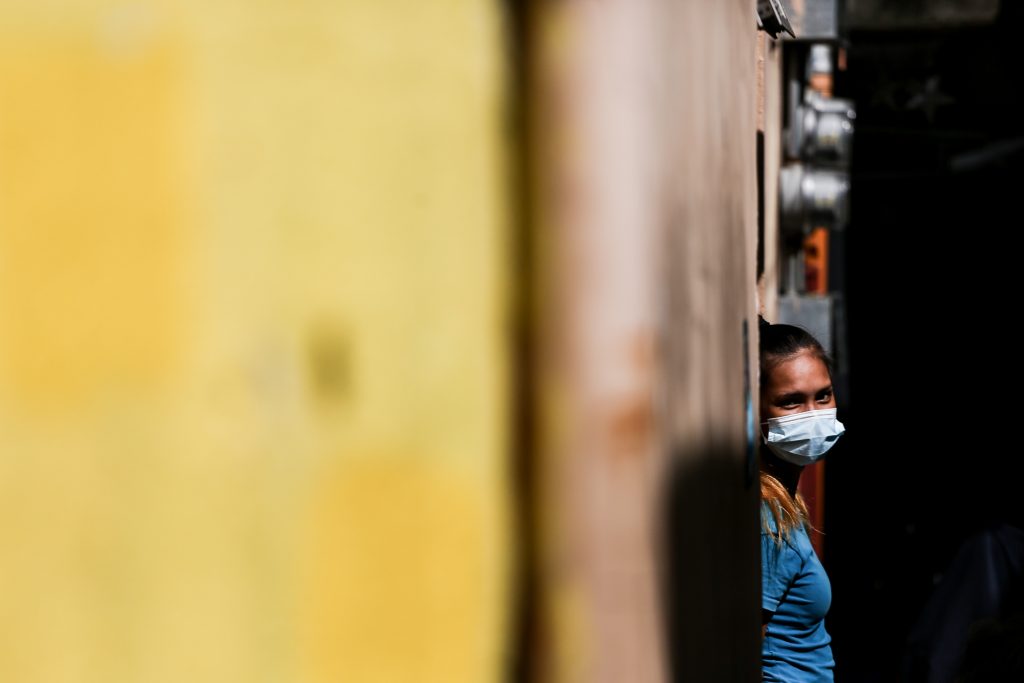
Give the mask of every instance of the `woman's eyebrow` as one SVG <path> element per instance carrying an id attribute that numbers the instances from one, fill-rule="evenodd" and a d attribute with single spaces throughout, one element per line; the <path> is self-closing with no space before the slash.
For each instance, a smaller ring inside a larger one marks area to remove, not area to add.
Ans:
<path id="1" fill-rule="evenodd" d="M 790 392 L 788 393 L 782 394 L 775 397 L 774 401 L 778 403 L 793 402 L 800 402 L 806 396 L 801 392 Z"/>

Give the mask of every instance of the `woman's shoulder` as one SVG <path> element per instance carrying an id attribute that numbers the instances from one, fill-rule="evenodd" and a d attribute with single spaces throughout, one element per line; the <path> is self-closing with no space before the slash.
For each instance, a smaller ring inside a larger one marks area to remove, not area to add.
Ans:
<path id="1" fill-rule="evenodd" d="M 813 550 L 807 531 L 802 523 L 798 523 L 792 526 L 788 533 L 780 533 L 778 520 L 767 503 L 762 502 L 760 511 L 761 521 L 761 531 L 762 541 L 766 540 L 778 546 L 780 550 L 786 549 L 797 554 L 803 559 Z"/>

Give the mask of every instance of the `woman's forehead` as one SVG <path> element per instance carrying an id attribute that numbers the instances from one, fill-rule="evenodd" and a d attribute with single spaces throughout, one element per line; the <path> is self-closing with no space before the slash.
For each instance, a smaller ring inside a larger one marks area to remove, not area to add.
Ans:
<path id="1" fill-rule="evenodd" d="M 831 383 L 827 366 L 821 358 L 810 350 L 805 349 L 770 366 L 767 377 L 762 378 L 766 387 L 770 386 L 774 390 L 782 390 L 788 388 L 805 388 L 809 386 L 814 391 Z"/>

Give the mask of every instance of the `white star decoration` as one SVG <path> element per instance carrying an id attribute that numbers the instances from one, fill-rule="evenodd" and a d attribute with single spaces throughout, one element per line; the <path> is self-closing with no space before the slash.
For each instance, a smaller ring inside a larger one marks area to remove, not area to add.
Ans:
<path id="1" fill-rule="evenodd" d="M 921 109 L 930 123 L 934 121 L 936 112 L 939 107 L 953 103 L 955 99 L 940 90 L 939 85 L 940 76 L 930 76 L 921 88 L 914 90 L 906 105 L 907 110 Z"/>

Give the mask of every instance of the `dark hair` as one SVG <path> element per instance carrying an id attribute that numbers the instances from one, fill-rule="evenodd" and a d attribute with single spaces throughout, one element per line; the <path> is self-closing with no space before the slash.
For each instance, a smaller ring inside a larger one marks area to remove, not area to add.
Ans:
<path id="1" fill-rule="evenodd" d="M 760 341 L 759 350 L 759 361 L 762 372 L 772 368 L 780 362 L 800 353 L 801 351 L 808 350 L 825 364 L 830 377 L 834 374 L 832 361 L 818 340 L 804 329 L 793 325 L 783 324 L 770 324 L 758 315 Z"/>

